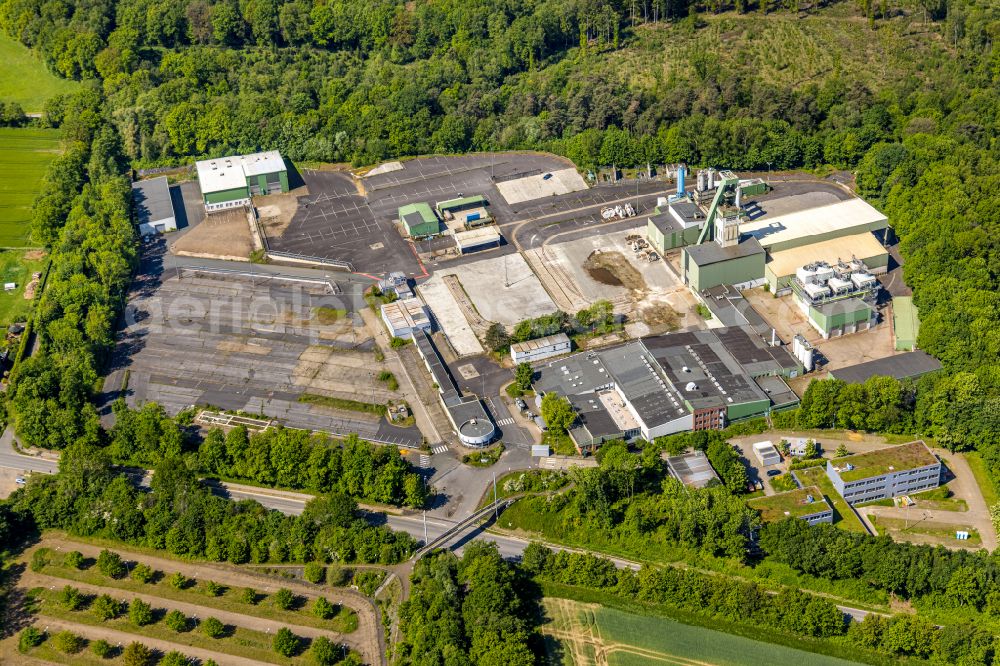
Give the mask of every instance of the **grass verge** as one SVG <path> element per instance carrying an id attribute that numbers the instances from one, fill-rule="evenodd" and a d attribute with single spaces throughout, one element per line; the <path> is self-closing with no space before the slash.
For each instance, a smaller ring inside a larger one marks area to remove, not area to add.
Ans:
<path id="1" fill-rule="evenodd" d="M 219 638 L 211 638 L 200 632 L 200 627 L 196 626 L 186 631 L 176 632 L 162 624 L 163 608 L 153 608 L 154 621 L 144 626 L 136 626 L 129 621 L 127 615 L 105 621 L 99 620 L 87 610 L 71 611 L 65 610 L 57 600 L 58 592 L 37 588 L 28 593 L 36 601 L 38 611 L 41 615 L 82 625 L 100 627 L 136 635 L 139 642 L 144 638 L 162 640 L 181 646 L 196 647 L 273 664 L 306 663 L 302 657 L 285 658 L 275 653 L 272 648 L 272 636 L 268 633 L 227 625 L 225 634 Z M 300 655 L 309 639 L 300 637 Z"/>
<path id="2" fill-rule="evenodd" d="M 384 417 L 387 412 L 386 406 L 377 404 L 347 399 L 308 393 L 303 393 L 298 398 L 298 402 L 323 406 L 339 409 L 373 414 Z"/>
<path id="3" fill-rule="evenodd" d="M 963 454 L 966 458 L 988 508 L 1000 503 L 1000 489 L 990 473 L 986 464 L 981 455 L 977 452 L 970 452 Z"/>

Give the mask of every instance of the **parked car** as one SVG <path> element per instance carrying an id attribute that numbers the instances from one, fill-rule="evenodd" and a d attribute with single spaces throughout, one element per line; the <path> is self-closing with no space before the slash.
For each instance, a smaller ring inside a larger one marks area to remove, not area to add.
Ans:
<path id="1" fill-rule="evenodd" d="M 551 173 L 547 173 L 543 176 L 543 180 L 548 180 L 552 178 L 553 176 L 553 174 Z"/>
<path id="2" fill-rule="evenodd" d="M 767 476 L 772 477 L 777 476 L 781 474 L 781 470 L 776 469 L 772 469 L 767 471 Z"/>
<path id="3" fill-rule="evenodd" d="M 515 401 L 516 406 L 521 410 L 526 410 L 527 406 L 526 402 L 522 399 L 518 397 Z"/>
<path id="4" fill-rule="evenodd" d="M 16 484 L 21 485 L 25 485 L 26 481 L 23 477 L 17 477 L 15 480 Z"/>

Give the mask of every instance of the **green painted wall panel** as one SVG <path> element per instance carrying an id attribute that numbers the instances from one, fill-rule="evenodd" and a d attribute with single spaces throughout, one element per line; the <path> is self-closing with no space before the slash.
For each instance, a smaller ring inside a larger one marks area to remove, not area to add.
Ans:
<path id="1" fill-rule="evenodd" d="M 214 204 L 248 198 L 250 197 L 248 188 L 244 187 L 203 194 L 205 204 Z"/>
<path id="2" fill-rule="evenodd" d="M 770 400 L 761 400 L 739 403 L 727 406 L 727 411 L 726 416 L 729 421 L 735 420 L 765 413 L 770 406 Z"/>

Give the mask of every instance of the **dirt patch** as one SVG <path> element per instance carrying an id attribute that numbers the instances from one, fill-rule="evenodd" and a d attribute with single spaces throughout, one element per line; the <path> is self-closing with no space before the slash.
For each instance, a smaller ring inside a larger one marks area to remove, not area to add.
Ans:
<path id="1" fill-rule="evenodd" d="M 45 255 L 45 250 L 29 250 L 24 253 L 23 257 L 25 261 L 37 261 L 43 259 Z"/>
<path id="2" fill-rule="evenodd" d="M 40 283 L 42 275 L 42 272 L 35 272 L 28 283 L 27 283 L 22 297 L 26 300 L 32 300 L 34 297 Z"/>
<path id="3" fill-rule="evenodd" d="M 256 197 L 254 201 L 261 225 L 269 237 L 277 237 L 281 236 L 292 220 L 298 208 L 298 197 L 309 195 L 308 186 L 303 186 L 285 193 Z"/>
<path id="4" fill-rule="evenodd" d="M 192 228 L 170 246 L 172 252 L 179 255 L 213 257 L 231 260 L 247 261 L 253 248 L 249 224 L 246 211 L 241 208 L 217 212 L 207 216 L 206 219 Z"/>
<path id="5" fill-rule="evenodd" d="M 647 286 L 642 276 L 627 260 L 624 255 L 617 251 L 605 252 L 596 249 L 587 258 L 583 266 L 591 278 L 600 283 L 611 286 L 620 286 L 633 290 L 645 290 Z"/>
<path id="6" fill-rule="evenodd" d="M 681 317 L 682 316 L 669 305 L 661 304 L 653 304 L 640 310 L 640 316 L 645 324 L 649 326 L 651 331 L 655 330 L 659 332 L 674 331 L 678 329 Z"/>

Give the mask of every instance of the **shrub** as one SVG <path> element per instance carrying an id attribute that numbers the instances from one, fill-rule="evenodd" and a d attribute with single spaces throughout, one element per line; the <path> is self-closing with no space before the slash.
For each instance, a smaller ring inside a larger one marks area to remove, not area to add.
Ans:
<path id="1" fill-rule="evenodd" d="M 314 614 L 321 619 L 330 619 L 336 614 L 336 607 L 323 597 L 316 598 L 313 608 Z"/>
<path id="2" fill-rule="evenodd" d="M 20 632 L 18 642 L 18 649 L 22 652 L 26 652 L 39 645 L 45 640 L 45 634 L 39 629 L 33 626 L 29 626 Z"/>
<path id="3" fill-rule="evenodd" d="M 60 592 L 58 596 L 58 601 L 66 610 L 75 611 L 82 607 L 85 599 L 80 590 L 67 584 Z"/>
<path id="4" fill-rule="evenodd" d="M 41 572 L 44 568 L 46 566 L 51 563 L 50 549 L 46 548 L 40 548 L 33 553 L 30 567 L 33 572 Z"/>
<path id="5" fill-rule="evenodd" d="M 178 651 L 172 651 L 165 654 L 158 663 L 157 666 L 189 666 L 189 662 L 188 658 Z"/>
<path id="6" fill-rule="evenodd" d="M 129 605 L 128 614 L 130 622 L 136 626 L 141 627 L 150 624 L 153 620 L 153 614 L 151 606 L 147 603 L 140 599 L 133 599 Z"/>
<path id="7" fill-rule="evenodd" d="M 336 587 L 344 586 L 352 579 L 352 573 L 351 569 L 334 564 L 327 567 L 327 579 L 326 581 L 329 586 Z"/>
<path id="8" fill-rule="evenodd" d="M 312 640 L 309 652 L 312 662 L 318 666 L 333 666 L 339 661 L 340 651 L 339 647 L 332 642 L 328 638 L 320 636 Z"/>
<path id="9" fill-rule="evenodd" d="M 152 661 L 152 651 L 142 643 L 134 642 L 126 646 L 123 652 L 123 662 L 124 666 L 148 666 Z"/>
<path id="10" fill-rule="evenodd" d="M 183 613 L 177 610 L 172 610 L 166 614 L 164 621 L 167 627 L 174 631 L 179 633 L 185 631 L 188 627 L 188 619 Z"/>
<path id="11" fill-rule="evenodd" d="M 73 550 L 66 554 L 64 561 L 65 565 L 74 569 L 81 569 L 84 562 L 84 558 L 81 552 Z"/>
<path id="12" fill-rule="evenodd" d="M 110 596 L 106 594 L 103 594 L 94 599 L 91 605 L 91 610 L 96 618 L 102 621 L 107 621 L 116 618 L 121 612 L 121 604 Z"/>
<path id="13" fill-rule="evenodd" d="M 286 588 L 280 588 L 273 596 L 273 602 L 276 607 L 283 610 L 287 610 L 291 608 L 295 600 L 295 596 L 291 591 Z"/>
<path id="14" fill-rule="evenodd" d="M 240 594 L 240 601 L 247 604 L 252 605 L 256 605 L 259 599 L 258 594 L 253 588 L 243 588 Z"/>
<path id="15" fill-rule="evenodd" d="M 133 567 L 131 574 L 132 579 L 144 584 L 151 582 L 155 574 L 154 570 L 149 566 L 142 563 L 138 563 Z"/>
<path id="16" fill-rule="evenodd" d="M 225 591 L 225 587 L 213 581 L 206 581 L 204 584 L 204 589 L 205 593 L 212 597 L 218 597 Z"/>
<path id="17" fill-rule="evenodd" d="M 126 573 L 126 568 L 118 553 L 106 550 L 102 550 L 98 557 L 97 561 L 98 569 L 106 576 L 116 579 L 121 578 Z"/>
<path id="18" fill-rule="evenodd" d="M 216 639 L 222 637 L 225 632 L 225 625 L 219 620 L 213 617 L 209 617 L 202 621 L 200 626 L 203 633 L 210 638 Z"/>
<path id="19" fill-rule="evenodd" d="M 353 578 L 354 585 L 365 595 L 370 596 L 376 591 L 383 580 L 384 576 L 382 572 L 373 570 L 357 571 Z"/>
<path id="20" fill-rule="evenodd" d="M 299 638 L 287 628 L 283 627 L 276 632 L 272 642 L 272 646 L 275 652 L 280 655 L 286 657 L 291 657 L 296 653 L 299 647 Z"/>
<path id="21" fill-rule="evenodd" d="M 324 580 L 325 576 L 325 569 L 323 565 L 317 562 L 308 562 L 304 568 L 304 578 L 309 582 L 318 584 Z"/>
<path id="22" fill-rule="evenodd" d="M 80 636 L 69 631 L 61 631 L 53 635 L 51 642 L 56 649 L 66 654 L 75 654 L 81 651 L 84 646 L 84 639 Z"/>
<path id="23" fill-rule="evenodd" d="M 169 583 L 174 589 L 182 590 L 189 586 L 189 579 L 180 572 L 176 572 L 170 576 Z"/>
<path id="24" fill-rule="evenodd" d="M 102 659 L 110 657 L 113 651 L 113 647 L 108 641 L 101 639 L 90 641 L 90 648 L 94 655 Z"/>

